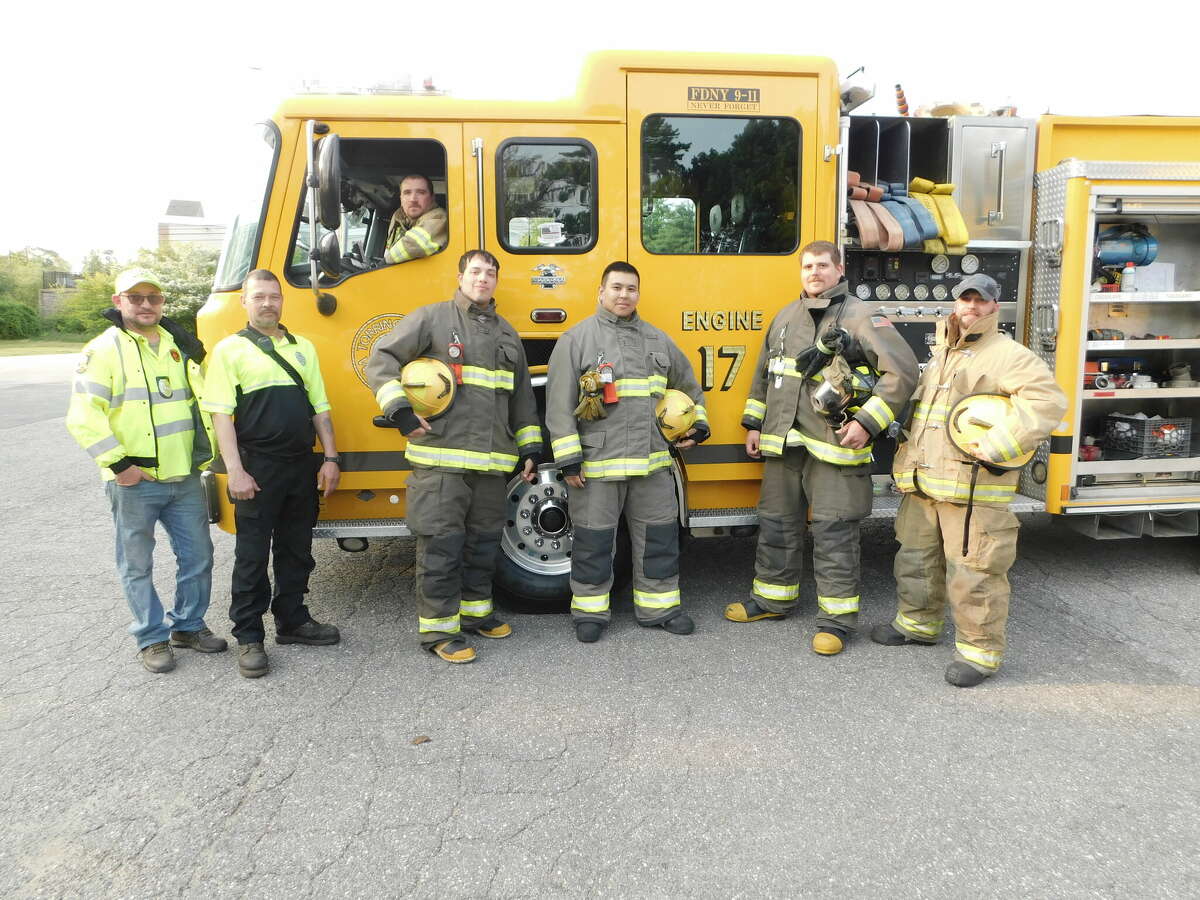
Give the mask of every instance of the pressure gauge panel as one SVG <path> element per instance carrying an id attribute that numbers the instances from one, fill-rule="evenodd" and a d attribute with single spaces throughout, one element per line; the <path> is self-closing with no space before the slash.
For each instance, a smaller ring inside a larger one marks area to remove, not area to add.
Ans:
<path id="1" fill-rule="evenodd" d="M 948 257 L 943 254 L 937 254 L 932 259 L 930 263 L 931 270 L 936 274 L 945 274 L 949 269 L 950 262 Z"/>
<path id="2" fill-rule="evenodd" d="M 875 297 L 879 300 L 885 300 L 890 299 L 892 292 L 890 287 L 886 284 L 879 284 L 875 289 Z"/>
<path id="3" fill-rule="evenodd" d="M 918 284 L 913 289 L 913 298 L 919 301 L 925 301 L 929 296 L 929 287 L 923 284 Z"/>
<path id="4" fill-rule="evenodd" d="M 941 301 L 946 299 L 948 295 L 948 291 L 945 285 L 939 284 L 932 287 L 932 295 L 935 300 Z"/>
<path id="5" fill-rule="evenodd" d="M 967 275 L 971 275 L 977 273 L 980 267 L 980 260 L 975 254 L 965 254 L 960 261 L 960 267 L 962 272 Z"/>
<path id="6" fill-rule="evenodd" d="M 909 299 L 911 295 L 910 288 L 904 284 L 898 284 L 894 290 L 894 295 L 896 299 L 903 302 Z"/>
<path id="7" fill-rule="evenodd" d="M 858 298 L 862 300 L 869 300 L 871 297 L 871 289 L 869 285 L 860 282 L 855 289 L 855 293 Z"/>

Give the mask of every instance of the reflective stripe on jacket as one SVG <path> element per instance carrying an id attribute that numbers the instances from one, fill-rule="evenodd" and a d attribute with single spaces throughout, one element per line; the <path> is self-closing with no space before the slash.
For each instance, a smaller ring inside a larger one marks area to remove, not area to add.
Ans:
<path id="1" fill-rule="evenodd" d="M 1059 423 L 1066 409 L 1066 399 L 1043 360 L 999 330 L 997 313 L 977 320 L 965 333 L 959 330 L 957 317 L 950 316 L 938 323 L 935 347 L 916 390 L 912 417 L 907 430 L 907 439 L 898 447 L 893 467 L 897 487 L 903 492 L 919 491 L 933 500 L 966 503 L 971 496 L 972 460 L 952 445 L 945 427 L 950 410 L 963 398 L 973 393 L 996 393 L 1012 397 L 1017 417 L 1013 430 L 995 436 L 984 449 L 995 460 L 1004 461 L 1037 447 Z M 980 467 L 974 492 L 974 502 L 1005 506 L 1015 494 L 1020 470 L 994 474 Z"/>
<path id="2" fill-rule="evenodd" d="M 458 291 L 451 300 L 418 308 L 375 344 L 366 367 L 367 379 L 384 414 L 410 405 L 398 381 L 405 364 L 421 356 L 436 358 L 449 365 L 462 363 L 462 379 L 449 410 L 431 421 L 429 433 L 409 440 L 404 455 L 412 466 L 448 471 L 512 472 L 522 455 L 542 452 L 541 430 L 524 350 L 515 329 L 495 312 L 495 300 L 481 309 Z M 452 343 L 463 344 L 463 357 L 452 361 L 447 350 Z"/>
<path id="3" fill-rule="evenodd" d="M 634 313 L 623 319 L 598 305 L 596 313 L 568 330 L 556 343 L 549 362 L 546 417 L 555 461 L 562 466 L 581 462 L 584 477 L 616 481 L 646 475 L 672 464 L 667 442 L 654 419 L 656 406 L 666 389 L 679 389 L 696 403 L 697 421 L 707 424 L 704 397 L 689 361 L 666 334 Z M 608 417 L 594 421 L 580 421 L 574 414 L 580 398 L 579 377 L 588 371 L 596 370 L 600 358 L 611 364 L 618 402 L 604 405 Z"/>
<path id="4" fill-rule="evenodd" d="M 157 351 L 151 349 L 145 337 L 114 325 L 86 345 L 74 381 L 66 422 L 69 432 L 97 463 L 104 481 L 116 477 L 110 466 L 124 462 L 139 466 L 157 479 L 181 478 L 207 467 L 213 459 L 216 443 L 209 416 L 200 411 L 198 401 L 204 386 L 200 365 L 184 354 L 170 334 L 160 326 Z"/>
<path id="5" fill-rule="evenodd" d="M 781 310 L 774 318 L 764 336 L 750 392 L 743 411 L 742 423 L 745 428 L 760 431 L 760 448 L 768 456 L 781 456 L 785 446 L 803 445 L 817 458 L 836 465 L 853 466 L 871 462 L 870 444 L 860 450 L 842 447 L 830 420 L 815 411 L 810 397 L 819 382 L 815 379 L 805 380 L 795 367 L 795 358 L 829 328 L 839 325 L 847 330 L 858 346 L 860 356 L 878 376 L 871 394 L 852 415 L 873 439 L 888 428 L 908 400 L 917 381 L 918 367 L 913 352 L 886 317 L 874 314 L 858 299 L 848 295 L 844 280 L 814 299 L 804 295 Z M 812 310 L 825 310 L 818 327 L 814 322 Z M 859 362 L 851 358 L 852 369 Z"/>

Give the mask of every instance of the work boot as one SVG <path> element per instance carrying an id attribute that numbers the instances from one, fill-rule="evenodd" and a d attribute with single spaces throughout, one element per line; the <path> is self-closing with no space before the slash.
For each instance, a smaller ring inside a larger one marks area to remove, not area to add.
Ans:
<path id="1" fill-rule="evenodd" d="M 826 656 L 837 655 L 843 651 L 848 640 L 848 634 L 845 630 L 830 626 L 822 626 L 814 636 L 812 643 L 812 648 L 817 654 Z"/>
<path id="2" fill-rule="evenodd" d="M 204 653 L 217 653 L 226 651 L 228 647 L 227 640 L 216 637 L 208 627 L 196 631 L 184 632 L 172 631 L 170 638 L 170 647 L 189 648 Z"/>
<path id="3" fill-rule="evenodd" d="M 601 623 L 593 621 L 582 621 L 575 624 L 576 637 L 581 642 L 588 643 L 595 642 L 600 638 L 605 626 Z"/>
<path id="4" fill-rule="evenodd" d="M 945 678 L 948 683 L 960 687 L 973 687 L 983 682 L 989 675 L 963 661 L 954 660 L 945 669 Z"/>
<path id="5" fill-rule="evenodd" d="M 311 619 L 296 628 L 286 632 L 277 631 L 276 640 L 277 644 L 291 644 L 295 643 L 313 646 L 338 644 L 340 640 L 340 634 L 336 626 L 329 624 L 324 624 Z"/>
<path id="6" fill-rule="evenodd" d="M 476 658 L 476 652 L 466 641 L 460 638 L 441 641 L 428 649 L 444 661 L 455 664 L 472 663 Z"/>
<path id="7" fill-rule="evenodd" d="M 146 646 L 139 651 L 142 664 L 151 673 L 160 674 L 172 671 L 176 665 L 174 655 L 167 641 L 161 641 Z"/>
<path id="8" fill-rule="evenodd" d="M 269 667 L 268 658 L 262 642 L 253 642 L 239 645 L 238 668 L 241 675 L 247 678 L 257 678 L 267 674 Z"/>
<path id="9" fill-rule="evenodd" d="M 489 617 L 470 627 L 463 627 L 464 631 L 492 639 L 501 639 L 513 635 L 512 627 L 493 616 Z"/>
<path id="10" fill-rule="evenodd" d="M 695 625 L 691 617 L 683 613 L 680 613 L 672 618 L 659 624 L 663 629 L 671 633 L 681 635 L 687 635 L 693 633 L 695 629 Z"/>
<path id="11" fill-rule="evenodd" d="M 933 642 L 919 641 L 911 638 L 896 629 L 892 623 L 885 623 L 874 626 L 870 633 L 870 637 L 873 642 L 886 646 L 899 646 L 907 644 L 913 644 L 923 646 L 933 646 Z"/>
<path id="12" fill-rule="evenodd" d="M 783 614 L 770 611 L 759 605 L 754 598 L 750 600 L 728 604 L 724 611 L 724 615 L 728 620 L 741 623 L 747 623 L 772 618 L 784 618 Z"/>

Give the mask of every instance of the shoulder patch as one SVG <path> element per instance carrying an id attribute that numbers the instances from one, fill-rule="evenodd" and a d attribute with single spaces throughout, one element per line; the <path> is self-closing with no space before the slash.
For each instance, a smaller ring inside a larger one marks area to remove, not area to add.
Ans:
<path id="1" fill-rule="evenodd" d="M 892 322 L 885 316 L 877 315 L 871 317 L 871 322 L 874 327 L 894 327 Z"/>
<path id="2" fill-rule="evenodd" d="M 75 371 L 78 374 L 84 374 L 88 367 L 94 351 L 91 349 L 85 349 L 80 357 Z"/>

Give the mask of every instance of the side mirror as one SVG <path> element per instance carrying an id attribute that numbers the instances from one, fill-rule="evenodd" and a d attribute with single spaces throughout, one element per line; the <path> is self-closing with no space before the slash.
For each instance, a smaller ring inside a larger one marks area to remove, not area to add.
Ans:
<path id="1" fill-rule="evenodd" d="M 317 194 L 320 223 L 328 231 L 336 230 L 340 226 L 341 212 L 341 171 L 340 142 L 337 134 L 328 134 L 320 142 L 317 169 Z"/>
<path id="2" fill-rule="evenodd" d="M 333 231 L 327 231 L 320 239 L 318 252 L 321 269 L 324 275 L 333 279 L 339 278 L 341 274 L 341 253 L 337 234 Z"/>

